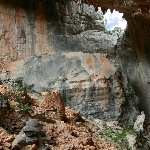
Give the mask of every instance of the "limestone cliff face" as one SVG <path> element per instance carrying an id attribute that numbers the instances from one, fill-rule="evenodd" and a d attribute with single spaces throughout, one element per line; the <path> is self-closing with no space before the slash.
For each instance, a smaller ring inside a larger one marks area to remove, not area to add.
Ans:
<path id="1" fill-rule="evenodd" d="M 14 2 L 2 3 L 2 1 L 0 5 L 1 25 L 0 23 L 1 31 L 1 39 L 0 43 L 1 47 L 0 53 L 1 58 L 5 63 L 8 62 L 18 60 L 32 56 L 36 55 L 40 55 L 44 53 L 70 52 L 76 52 L 80 51 L 85 52 L 99 52 L 101 51 L 106 52 L 107 48 L 112 54 L 114 51 L 114 45 L 117 39 L 117 35 L 114 35 L 113 40 L 108 33 L 104 33 L 104 23 L 103 19 L 102 12 L 95 12 L 94 7 L 86 5 L 82 6 L 78 5 L 74 2 L 69 2 L 65 4 L 61 4 L 57 2 L 52 1 L 44 2 L 39 2 L 33 1 L 24 3 L 22 0 L 20 3 Z"/>
<path id="2" fill-rule="evenodd" d="M 148 84 L 149 78 L 149 66 L 145 60 L 139 62 L 139 61 L 137 58 L 136 51 L 134 51 L 132 50 L 131 41 L 131 37 L 129 33 L 129 30 L 126 30 L 124 34 L 118 39 L 116 53 L 115 62 L 120 65 L 124 72 L 128 75 L 130 83 L 134 88 L 134 89 L 140 100 L 139 109 L 141 110 L 145 110 L 143 111 L 148 112 L 149 101 L 149 82 Z M 146 64 L 143 63 L 145 62 Z M 142 58 L 142 55 L 141 56 Z"/>
<path id="3" fill-rule="evenodd" d="M 131 50 L 127 52 L 131 53 L 129 55 L 124 50 L 125 56 L 129 56 L 126 60 L 123 58 L 125 60 L 124 63 L 124 68 L 125 68 L 126 64 L 128 66 L 126 72 L 128 75 L 130 79 L 130 81 L 134 86 L 141 100 L 141 102 L 140 106 L 142 106 L 141 109 L 145 111 L 147 119 L 150 120 L 150 105 L 149 101 L 150 97 L 150 81 L 149 83 L 150 77 L 150 43 L 149 39 L 150 35 L 150 20 L 150 2 L 146 0 L 122 0 L 124 1 L 116 0 L 117 1 L 101 0 L 97 1 L 93 0 L 88 0 L 88 3 L 86 0 L 85 3 L 86 3 L 94 5 L 94 6 L 96 10 L 98 6 L 101 6 L 104 14 L 106 12 L 108 8 L 112 10 L 114 9 L 119 11 L 120 12 L 124 13 L 124 16 L 127 21 L 132 43 L 132 48 L 134 52 Z M 128 59 L 132 59 L 133 58 L 133 61 L 130 60 L 129 62 L 134 62 L 135 63 L 127 63 Z M 135 62 L 135 56 L 138 58 Z M 134 55 L 133 57 L 130 55 L 131 54 Z M 132 67 L 133 64 L 136 66 Z"/>
<path id="4" fill-rule="evenodd" d="M 150 35 L 149 20 L 140 20 L 139 15 L 138 17 L 132 18 L 128 21 L 129 27 L 131 33 L 131 37 L 133 45 L 134 51 L 137 57 L 137 60 L 136 67 L 134 67 L 134 69 L 135 75 L 133 80 L 132 81 L 134 86 L 142 101 L 141 102 L 141 109 L 145 111 L 146 112 L 146 116 L 150 119 L 150 111 L 149 113 L 150 107 L 150 102 L 149 104 L 150 96 L 150 56 L 150 44 L 149 39 Z"/>
<path id="5" fill-rule="evenodd" d="M 50 55 L 46 55 L 34 56 L 30 58 L 7 64 L 5 69 L 9 71 L 10 75 L 4 71 L 1 74 L 1 79 L 5 79 L 11 77 L 16 80 L 22 80 L 24 85 L 33 85 L 34 89 L 38 91 L 56 90 L 60 91 L 64 101 L 66 105 L 74 108 L 79 111 L 83 115 L 90 119 L 97 118 L 109 121 L 112 120 L 117 120 L 123 122 L 129 123 L 133 123 L 138 112 L 138 99 L 128 81 L 127 77 L 121 70 L 117 69 L 111 61 L 102 54 L 98 53 L 67 52 L 69 53 L 55 53 Z"/>
<path id="6" fill-rule="evenodd" d="M 119 58 L 124 57 L 120 54 L 126 54 L 125 49 L 116 48 L 118 38 L 118 34 L 114 33 L 111 35 L 106 32 L 104 28 L 104 23 L 102 13 L 101 11 L 95 12 L 94 7 L 72 1 L 62 2 L 64 1 L 29 1 L 31 2 L 17 1 L 0 1 L 0 26 L 1 30 L 0 37 L 1 70 L 5 69 L 9 71 L 12 78 L 16 80 L 22 80 L 24 84 L 30 85 L 34 85 L 34 88 L 40 91 L 55 89 L 60 90 L 67 105 L 71 105 L 78 110 L 84 115 L 88 117 L 94 117 L 106 120 L 115 120 L 119 119 L 123 121 L 133 122 L 135 115 L 138 113 L 137 108 L 137 98 L 132 88 L 128 83 L 127 79 L 121 70 L 118 74 L 118 69 L 109 59 L 113 60 L 116 64 L 120 63 L 122 67 L 127 66 L 126 56 L 123 61 Z M 116 1 L 115 6 L 117 10 L 124 12 L 124 13 L 129 25 L 129 29 L 133 40 L 133 46 L 135 50 L 134 53 L 129 45 L 129 50 L 133 55 L 137 56 L 133 61 L 139 66 L 136 70 L 134 67 L 134 74 L 130 74 L 130 63 L 124 72 L 128 74 L 132 83 L 139 81 L 135 84 L 144 96 L 142 96 L 144 103 L 149 107 L 150 104 L 148 103 L 149 93 L 144 91 L 149 89 L 149 76 L 149 67 L 148 63 L 149 61 L 148 44 L 143 37 L 142 47 L 138 47 L 136 39 L 135 25 L 137 20 L 133 17 L 131 17 L 132 8 L 128 7 L 120 2 Z M 102 10 L 105 11 L 115 5 L 107 2 L 102 4 Z M 6 73 L 2 72 L 1 78 L 5 78 Z M 139 31 L 140 27 L 137 27 L 138 32 L 142 33 L 145 31 Z M 88 1 L 95 5 L 94 1 Z M 133 116 L 129 119 L 130 114 L 133 114 Z M 106 58 L 108 54 L 110 59 Z M 140 77 L 136 75 L 140 73 Z M 147 115 L 149 112 L 147 108 Z M 97 6 L 101 6 L 99 3 Z M 147 76 L 145 73 L 147 70 Z"/>

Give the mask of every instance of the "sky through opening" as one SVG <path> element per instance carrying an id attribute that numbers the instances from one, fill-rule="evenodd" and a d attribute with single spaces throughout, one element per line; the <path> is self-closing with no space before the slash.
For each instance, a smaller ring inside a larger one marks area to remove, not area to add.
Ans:
<path id="1" fill-rule="evenodd" d="M 122 19 L 123 13 L 119 13 L 119 12 L 114 10 L 112 14 L 110 11 L 110 10 L 109 8 L 107 12 L 104 16 L 104 19 L 108 20 L 105 22 L 107 22 L 105 28 L 108 30 L 112 30 L 116 27 L 119 27 L 123 30 L 126 28 L 127 22 L 123 17 Z"/>

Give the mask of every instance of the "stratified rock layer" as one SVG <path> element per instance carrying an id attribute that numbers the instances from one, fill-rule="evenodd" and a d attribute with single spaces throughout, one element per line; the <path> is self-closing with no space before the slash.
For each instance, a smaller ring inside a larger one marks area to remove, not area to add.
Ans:
<path id="1" fill-rule="evenodd" d="M 60 54 L 59 53 L 47 56 L 44 55 L 40 57 L 36 56 L 29 59 L 25 62 L 20 60 L 20 67 L 16 71 L 11 72 L 11 63 L 7 67 L 11 75 L 15 80 L 19 79 L 23 79 L 23 84 L 33 85 L 34 89 L 39 91 L 52 90 L 56 90 L 60 91 L 64 101 L 65 105 L 70 106 L 74 108 L 79 111 L 83 115 L 90 119 L 97 118 L 105 120 L 120 120 L 123 122 L 133 123 L 136 115 L 138 114 L 137 105 L 138 107 L 138 99 L 135 94 L 132 88 L 129 84 L 127 78 L 120 70 L 115 68 L 113 63 L 106 57 L 98 53 L 88 54 L 90 53 L 64 53 Z M 41 108 L 46 111 L 46 109 L 57 109 L 63 111 L 63 109 L 59 109 L 60 104 L 61 100 L 61 96 L 59 96 L 55 99 L 48 98 L 54 95 L 56 98 L 55 92 L 50 93 L 45 96 L 46 103 L 44 100 Z M 56 103 L 56 108 L 51 108 L 51 103 Z M 62 115 L 61 118 L 65 118 Z M 15 65 L 12 67 L 15 68 Z"/>
<path id="2" fill-rule="evenodd" d="M 122 49 L 118 49 L 119 55 L 121 54 L 123 61 L 121 59 L 122 68 L 127 71 L 126 72 L 130 78 L 130 82 L 134 87 L 140 99 L 140 109 L 145 111 L 147 120 L 150 120 L 150 105 L 149 101 L 150 97 L 150 66 L 150 27 L 150 2 L 146 0 L 121 0 L 123 1 L 117 0 L 113 1 L 105 0 L 97 0 L 99 1 L 94 0 L 90 0 L 86 1 L 86 0 L 83 2 L 93 5 L 97 10 L 97 7 L 101 5 L 103 13 L 106 13 L 107 9 L 111 9 L 111 11 L 116 10 L 122 13 L 124 13 L 124 17 L 127 21 L 132 43 L 132 47 L 131 50 L 128 46 L 129 45 L 123 45 L 128 42 L 123 42 L 123 43 Z M 126 52 L 126 48 L 127 46 L 127 51 Z"/>
<path id="3" fill-rule="evenodd" d="M 129 92 L 127 84 L 122 86 L 122 83 L 115 78 L 115 70 L 110 72 L 109 67 L 110 63 L 105 62 L 103 66 L 103 60 L 99 62 L 99 54 L 93 54 L 96 53 L 105 53 L 109 59 L 115 59 L 116 55 L 120 57 L 120 51 L 126 52 L 126 49 L 121 50 L 116 48 L 118 35 L 114 33 L 111 35 L 106 32 L 104 28 L 104 23 L 102 13 L 101 11 L 95 12 L 94 6 L 96 8 L 101 5 L 103 13 L 109 8 L 118 10 L 124 13 L 124 16 L 128 22 L 130 34 L 131 32 L 132 44 L 135 52 L 131 53 L 137 56 L 135 59 L 137 69 L 134 69 L 133 74 L 130 73 L 130 64 L 126 72 L 129 76 L 130 81 L 133 85 L 139 95 L 141 101 L 142 107 L 146 112 L 147 119 L 149 116 L 150 105 L 149 100 L 150 95 L 149 92 L 149 46 L 149 28 L 147 24 L 149 24 L 149 12 L 145 11 L 150 9 L 148 3 L 143 0 L 144 4 L 142 4 L 138 1 L 101 1 L 95 2 L 94 0 L 86 1 L 83 5 L 79 2 L 69 1 L 65 2 L 61 1 L 33 1 L 27 2 L 23 0 L 19 1 L 8 1 L 7 3 L 4 1 L 0 1 L 0 16 L 1 38 L 0 42 L 1 70 L 6 70 L 10 71 L 13 78 L 18 80 L 22 79 L 24 84 L 33 84 L 35 89 L 43 91 L 46 89 L 57 89 L 63 91 L 65 91 L 63 95 L 66 104 L 71 105 L 87 116 L 98 117 L 105 119 L 117 119 L 126 109 L 122 111 L 120 109 L 123 103 L 133 114 L 136 114 L 135 108 L 137 104 L 135 96 L 131 96 L 132 91 Z M 100 72 L 100 79 L 104 80 L 104 86 L 97 83 L 97 78 L 94 76 L 98 76 Z M 128 57 L 127 60 L 121 61 L 122 66 L 123 68 L 127 67 Z M 117 97 L 116 91 L 119 91 L 121 99 Z M 123 97 L 131 97 L 126 101 Z M 96 103 L 98 98 L 102 103 Z M 85 113 L 85 110 L 89 111 L 90 114 Z M 93 4 L 94 7 L 90 6 L 87 4 Z M 6 76 L 3 73 L 1 78 Z M 84 52 L 92 54 L 84 54 Z M 119 84 L 119 88 L 115 86 Z M 102 86 L 102 90 L 98 89 Z M 102 74 L 104 70 L 105 75 Z M 77 97 L 81 94 L 80 98 Z M 94 112 L 92 110 L 96 108 Z"/>

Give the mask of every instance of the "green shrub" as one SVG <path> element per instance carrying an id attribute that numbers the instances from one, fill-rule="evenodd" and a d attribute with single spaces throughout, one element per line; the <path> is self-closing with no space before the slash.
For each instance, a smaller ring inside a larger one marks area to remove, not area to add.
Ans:
<path id="1" fill-rule="evenodd" d="M 122 148 L 127 149 L 129 149 L 129 146 L 128 141 L 126 135 L 127 137 L 127 133 L 134 134 L 135 136 L 136 132 L 132 129 L 134 128 L 130 126 L 126 126 L 124 127 L 119 129 L 115 129 L 111 127 L 109 127 L 105 125 L 104 128 L 104 130 L 103 131 L 99 133 L 99 135 L 107 139 L 109 138 L 110 140 L 114 142 Z"/>
<path id="2" fill-rule="evenodd" d="M 32 105 L 32 101 L 30 100 L 25 101 L 24 97 L 24 93 L 27 93 L 27 91 L 25 87 L 22 87 L 22 89 L 14 88 L 8 92 L 7 92 L 4 94 L 7 99 L 15 102 L 15 106 L 13 105 L 11 105 L 11 108 L 13 108 L 17 110 L 21 113 L 28 115 L 33 112 Z"/>

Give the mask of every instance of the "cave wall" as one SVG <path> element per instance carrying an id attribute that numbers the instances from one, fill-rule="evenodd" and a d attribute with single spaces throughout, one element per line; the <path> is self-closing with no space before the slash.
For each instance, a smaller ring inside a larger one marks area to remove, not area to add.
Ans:
<path id="1" fill-rule="evenodd" d="M 114 59 L 116 56 L 116 48 L 118 36 L 118 33 L 114 32 L 111 34 L 105 31 L 104 26 L 105 23 L 101 11 L 95 12 L 94 6 L 83 5 L 68 1 L 65 3 L 62 1 L 33 1 L 28 2 L 24 1 L 0 1 L 0 14 L 1 38 L 0 42 L 1 64 L 1 79 L 5 79 L 9 76 L 5 71 L 9 71 L 11 77 L 16 80 L 22 80 L 23 84 L 28 85 L 33 85 L 35 89 L 39 91 L 52 90 L 59 90 L 62 94 L 66 105 L 70 105 L 81 112 L 81 114 L 87 117 L 92 117 L 107 120 L 121 120 L 129 123 L 133 123 L 138 112 L 137 107 L 138 99 L 128 81 L 126 76 L 120 70 L 118 74 L 118 69 L 110 59 Z M 125 103 L 124 112 L 122 108 Z M 125 64 L 123 60 L 121 64 Z"/>
<path id="2" fill-rule="evenodd" d="M 130 35 L 130 41 L 132 42 L 132 46 L 129 51 L 124 50 L 124 51 L 126 54 L 123 56 L 123 54 L 120 54 L 124 57 L 122 60 L 123 67 L 125 71 L 128 75 L 131 83 L 136 91 L 136 92 L 140 99 L 139 109 L 144 111 L 146 113 L 146 117 L 149 121 L 150 119 L 150 101 L 149 103 L 150 97 L 150 51 L 150 38 L 149 40 L 150 34 L 150 23 L 149 18 L 145 18 L 144 15 L 141 19 L 141 16 L 131 16 L 127 15 L 126 17 L 128 24 Z M 125 56 L 127 57 L 125 58 L 124 56 Z"/>
<path id="3" fill-rule="evenodd" d="M 103 13 L 106 13 L 107 9 L 110 9 L 111 11 L 116 10 L 124 14 L 124 18 L 128 21 L 128 26 L 131 38 L 130 37 L 132 44 L 132 48 L 127 47 L 127 54 L 124 46 L 121 46 L 124 48 L 120 48 L 116 51 L 118 51 L 117 58 L 116 62 L 119 62 L 123 69 L 125 73 L 129 76 L 130 82 L 134 87 L 134 88 L 140 99 L 140 109 L 145 111 L 144 112 L 146 113 L 146 117 L 149 122 L 150 120 L 150 101 L 149 103 L 150 97 L 150 81 L 149 83 L 150 77 L 150 40 L 149 42 L 150 36 L 150 2 L 146 0 L 121 0 L 123 1 L 118 0 L 114 1 L 106 0 L 98 0 L 100 1 L 92 0 L 84 0 L 84 2 L 90 4 L 94 5 L 96 11 L 99 6 L 103 7 L 102 8 Z M 122 44 L 127 44 L 127 42 L 123 41 Z M 122 61 L 120 58 L 118 57 L 122 57 Z M 125 57 L 122 56 L 124 55 Z"/>
<path id="4" fill-rule="evenodd" d="M 139 15 L 135 15 L 135 16 L 131 15 L 127 14 L 129 15 L 124 15 L 128 23 L 128 27 L 123 35 L 118 39 L 116 53 L 115 62 L 120 65 L 123 71 L 123 72 L 127 74 L 129 78 L 129 81 L 134 88 L 134 89 L 140 100 L 139 107 L 140 110 L 145 112 L 147 120 L 150 120 L 150 114 L 149 109 L 150 111 L 150 105 L 149 101 L 150 97 L 150 82 L 149 84 L 150 76 L 150 43 L 149 39 L 150 35 L 150 26 L 149 18 L 144 16 Z"/>
<path id="5" fill-rule="evenodd" d="M 17 2 L 11 1 L 6 3 L 1 0 L 0 7 L 0 26 L 1 30 L 0 37 L 1 35 L 0 46 L 1 46 L 0 53 L 1 59 L 4 63 L 17 60 L 28 57 L 36 55 L 40 55 L 44 53 L 52 53 L 73 51 L 75 52 L 79 51 L 86 52 L 97 52 L 101 51 L 105 52 L 108 48 L 112 54 L 114 51 L 113 46 L 116 42 L 117 37 L 115 34 L 113 39 L 108 35 L 104 32 L 104 24 L 102 12 L 95 12 L 94 8 L 87 5 L 82 6 L 78 5 L 74 2 L 69 2 L 62 4 L 58 2 L 50 1 L 40 2 L 32 1 L 28 2 L 24 1 Z M 101 38 L 109 36 L 107 38 Z"/>

